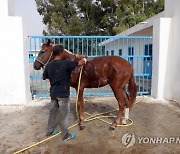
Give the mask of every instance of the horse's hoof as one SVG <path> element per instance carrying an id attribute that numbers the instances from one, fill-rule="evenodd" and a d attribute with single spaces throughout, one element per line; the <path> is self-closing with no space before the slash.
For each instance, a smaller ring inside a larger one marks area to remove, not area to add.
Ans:
<path id="1" fill-rule="evenodd" d="M 82 130 L 86 127 L 83 125 L 79 125 L 79 129 Z"/>
<path id="2" fill-rule="evenodd" d="M 127 125 L 127 119 L 122 119 L 121 124 L 126 125 Z"/>
<path id="3" fill-rule="evenodd" d="M 115 130 L 115 127 L 114 126 L 110 126 L 109 129 L 109 130 L 113 131 L 111 130 Z"/>

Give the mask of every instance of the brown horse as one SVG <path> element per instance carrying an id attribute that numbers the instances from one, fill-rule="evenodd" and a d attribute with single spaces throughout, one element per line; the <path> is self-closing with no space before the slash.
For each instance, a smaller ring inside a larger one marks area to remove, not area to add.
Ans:
<path id="1" fill-rule="evenodd" d="M 91 59 L 85 64 L 83 68 L 80 88 L 79 92 L 78 103 L 78 109 L 79 123 L 80 129 L 84 129 L 83 122 L 84 118 L 83 116 L 84 112 L 83 101 L 83 94 L 84 88 L 97 88 L 105 86 L 109 84 L 113 91 L 116 99 L 117 99 L 119 107 L 119 110 L 117 116 L 111 126 L 110 129 L 114 129 L 116 125 L 120 122 L 120 119 L 125 108 L 127 109 L 131 108 L 133 104 L 135 101 L 137 90 L 137 88 L 134 80 L 134 76 L 133 69 L 130 63 L 124 59 L 118 56 L 103 56 L 101 57 L 96 57 Z M 50 61 L 53 60 L 52 54 L 53 50 L 53 43 L 52 45 L 49 39 L 47 42 L 42 45 L 42 48 L 39 53 L 37 58 L 34 63 L 34 69 L 38 70 L 40 69 Z M 74 71 L 72 72 L 71 77 L 70 86 L 74 87 L 77 91 L 78 83 L 78 81 L 80 73 L 80 67 L 76 67 Z M 65 49 L 64 50 L 64 58 L 67 59 L 77 61 L 83 57 L 85 56 L 80 55 L 75 55 L 69 52 Z M 128 93 L 125 92 L 125 87 L 128 83 Z M 129 117 L 125 115 L 126 119 L 127 118 Z"/>

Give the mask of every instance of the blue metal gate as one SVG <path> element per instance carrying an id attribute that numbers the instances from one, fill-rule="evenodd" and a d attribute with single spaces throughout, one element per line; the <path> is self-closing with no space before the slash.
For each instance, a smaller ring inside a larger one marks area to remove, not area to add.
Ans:
<path id="1" fill-rule="evenodd" d="M 152 46 L 150 49 L 150 45 L 152 45 L 152 38 L 148 36 L 30 36 L 29 39 L 29 60 L 30 64 L 31 92 L 33 97 L 49 97 L 49 81 L 42 81 L 42 70 L 37 71 L 33 69 L 33 64 L 34 60 L 37 56 L 42 44 L 50 37 L 51 41 L 57 44 L 62 44 L 64 48 L 76 54 L 81 54 L 86 55 L 89 57 L 105 56 L 116 55 L 120 56 L 129 61 L 133 67 L 135 72 L 134 76 L 136 83 L 138 87 L 138 94 L 150 94 L 151 88 L 151 77 L 152 67 L 146 64 L 152 59 Z M 113 92 L 109 86 L 104 86 L 106 87 L 98 88 L 86 89 L 83 96 L 112 96 Z M 74 88 L 71 88 L 71 97 L 76 95 Z"/>

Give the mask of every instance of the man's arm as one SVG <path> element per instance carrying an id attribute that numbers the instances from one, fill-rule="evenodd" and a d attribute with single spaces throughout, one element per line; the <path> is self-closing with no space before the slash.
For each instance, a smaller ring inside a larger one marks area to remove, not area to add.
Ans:
<path id="1" fill-rule="evenodd" d="M 48 70 L 47 66 L 46 66 L 43 73 L 43 80 L 48 79 Z"/>
<path id="2" fill-rule="evenodd" d="M 75 68 L 76 67 L 78 66 L 78 62 L 70 61 L 68 59 L 67 64 L 67 69 L 71 71 L 73 71 Z"/>

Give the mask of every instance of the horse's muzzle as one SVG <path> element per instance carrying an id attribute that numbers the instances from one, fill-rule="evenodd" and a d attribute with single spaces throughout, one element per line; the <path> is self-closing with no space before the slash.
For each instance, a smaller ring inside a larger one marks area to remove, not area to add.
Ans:
<path id="1" fill-rule="evenodd" d="M 42 66 L 42 64 L 35 60 L 33 64 L 33 68 L 36 70 L 40 70 Z"/>

